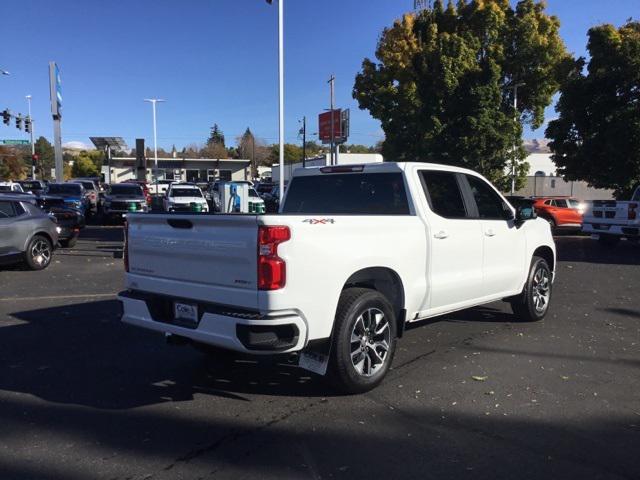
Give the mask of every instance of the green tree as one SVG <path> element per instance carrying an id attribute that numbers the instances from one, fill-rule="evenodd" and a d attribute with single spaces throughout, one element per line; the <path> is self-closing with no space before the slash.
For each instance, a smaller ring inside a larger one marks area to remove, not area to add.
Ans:
<path id="1" fill-rule="evenodd" d="M 286 164 L 301 162 L 302 158 L 302 147 L 298 145 L 287 143 L 285 143 L 284 148 L 284 160 Z M 275 144 L 271 146 L 271 152 L 266 162 L 267 165 L 271 166 L 279 163 L 279 144 Z"/>
<path id="2" fill-rule="evenodd" d="M 20 180 L 25 178 L 25 174 L 27 169 L 20 153 L 17 149 L 9 147 L 0 147 L 0 179 L 5 181 L 12 180 Z"/>
<path id="3" fill-rule="evenodd" d="M 99 176 L 100 171 L 90 156 L 81 153 L 73 159 L 73 164 L 71 168 L 71 175 L 74 177 L 90 177 Z"/>
<path id="4" fill-rule="evenodd" d="M 356 144 L 353 144 L 349 145 L 345 145 L 341 147 L 341 151 L 344 151 L 350 153 L 375 153 L 374 148 L 374 147 L 365 146 L 365 145 Z"/>
<path id="5" fill-rule="evenodd" d="M 209 137 L 207 141 L 207 145 L 220 145 L 225 146 L 225 137 L 223 133 L 216 122 L 211 129 Z"/>
<path id="6" fill-rule="evenodd" d="M 464 166 L 480 172 L 503 187 L 510 182 L 505 168 L 515 161 L 522 176 L 526 167 L 523 163 L 526 153 L 522 145 L 522 123 L 538 128 L 544 122 L 544 108 L 549 105 L 566 70 L 565 65 L 570 58 L 560 37 L 558 19 L 545 13 L 544 3 L 531 0 L 520 0 L 513 9 L 508 0 L 459 1 L 456 8 L 451 0 L 445 9 L 441 0 L 435 0 L 433 7 L 416 14 L 408 14 L 383 31 L 376 50 L 377 63 L 366 58 L 356 79 L 353 94 L 362 109 L 368 109 L 372 116 L 380 120 L 385 134 L 382 152 L 387 160 L 426 161 Z M 513 85 L 519 85 L 517 113 L 513 107 Z"/>
<path id="7" fill-rule="evenodd" d="M 225 136 L 216 122 L 211 129 L 209 139 L 208 137 L 205 147 L 200 152 L 200 156 L 206 158 L 214 158 L 218 159 L 223 158 L 228 158 L 229 154 L 225 145 Z"/>
<path id="8" fill-rule="evenodd" d="M 596 187 L 613 189 L 622 197 L 629 195 L 635 186 L 640 183 L 640 22 L 629 22 L 618 29 L 609 24 L 591 28 L 588 33 L 588 48 L 590 59 L 585 73 L 585 59 L 578 58 L 568 79 L 561 89 L 561 96 L 556 108 L 559 115 L 558 119 L 550 122 L 546 132 L 559 173 L 569 180 L 583 180 Z"/>
<path id="9" fill-rule="evenodd" d="M 37 171 L 39 178 L 51 179 L 51 169 L 55 167 L 55 157 L 54 148 L 46 138 L 41 135 L 35 142 L 35 152 L 39 157 Z"/>

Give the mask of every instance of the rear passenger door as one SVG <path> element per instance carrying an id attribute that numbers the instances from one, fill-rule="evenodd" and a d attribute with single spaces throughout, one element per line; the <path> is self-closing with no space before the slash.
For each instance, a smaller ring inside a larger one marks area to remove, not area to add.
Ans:
<path id="1" fill-rule="evenodd" d="M 15 219 L 17 212 L 13 201 L 4 200 L 0 200 L 0 255 L 11 253 L 17 253 L 17 249 L 15 245 L 17 243 L 16 238 L 18 234 L 17 227 L 15 224 Z"/>
<path id="2" fill-rule="evenodd" d="M 475 204 L 474 216 L 478 218 L 481 224 L 484 245 L 483 260 L 483 287 L 485 296 L 496 296 L 507 293 L 512 293 L 522 287 L 523 273 L 525 269 L 525 251 L 526 247 L 524 230 L 516 227 L 513 211 L 488 182 L 481 178 L 473 175 L 465 175 L 468 187 Z"/>
<path id="3" fill-rule="evenodd" d="M 481 226 L 477 218 L 473 218 L 468 203 L 463 194 L 462 185 L 462 175 L 454 172 L 434 170 L 420 170 L 419 175 L 429 208 L 427 216 L 428 258 L 427 269 L 429 273 L 428 283 L 429 293 L 424 309 L 434 313 L 446 312 L 472 303 L 483 295 L 482 278 L 482 253 L 483 243 Z"/>

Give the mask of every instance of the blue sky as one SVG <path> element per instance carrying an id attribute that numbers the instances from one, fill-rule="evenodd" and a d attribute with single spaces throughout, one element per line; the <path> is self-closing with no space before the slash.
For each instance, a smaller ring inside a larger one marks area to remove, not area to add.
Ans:
<path id="1" fill-rule="evenodd" d="M 24 113 L 27 109 L 25 95 L 32 94 L 36 134 L 52 138 L 47 69 L 50 59 L 59 63 L 63 82 L 63 142 L 79 141 L 89 144 L 89 136 L 123 136 L 131 147 L 136 137 L 145 137 L 148 145 L 152 144 L 151 106 L 142 99 L 155 96 L 168 100 L 158 108 L 158 144 L 165 148 L 205 142 L 209 127 L 217 121 L 231 144 L 248 127 L 269 143 L 277 142 L 277 5 L 270 6 L 263 0 L 89 0 L 1 0 L 0 7 L 3 40 L 0 49 L 0 67 L 11 72 L 11 76 L 0 76 L 0 108 Z M 413 7 L 413 0 L 285 0 L 286 142 L 297 142 L 298 120 L 307 115 L 310 133 L 317 132 L 317 114 L 329 105 L 327 78 L 336 74 L 336 106 L 351 109 L 351 143 L 373 144 L 383 136 L 378 122 L 359 109 L 351 96 L 354 78 L 364 57 L 372 57 L 381 29 Z M 640 12 L 639 0 L 548 0 L 548 10 L 562 21 L 561 33 L 570 51 L 584 56 L 587 28 L 600 23 L 620 24 Z M 26 138 L 26 134 L 0 124 L 0 138 Z M 528 138 L 543 136 L 542 130 L 525 132 Z"/>

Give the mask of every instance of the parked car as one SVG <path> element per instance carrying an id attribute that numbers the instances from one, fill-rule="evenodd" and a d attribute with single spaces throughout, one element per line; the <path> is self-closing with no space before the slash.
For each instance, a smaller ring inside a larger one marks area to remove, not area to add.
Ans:
<path id="1" fill-rule="evenodd" d="M 266 213 L 277 213 L 279 210 L 279 186 L 274 186 L 270 192 L 263 195 L 263 199 L 265 203 L 265 209 Z"/>
<path id="2" fill-rule="evenodd" d="M 199 187 L 193 184 L 185 183 L 173 183 L 170 186 L 163 201 L 163 207 L 166 212 L 195 212 L 199 211 L 204 212 L 209 212 L 209 207 L 206 200 Z"/>
<path id="3" fill-rule="evenodd" d="M 590 206 L 585 213 L 583 220 L 583 232 L 591 234 L 592 238 L 596 239 L 602 244 L 608 246 L 614 246 L 623 238 L 636 242 L 640 241 L 640 185 L 635 191 L 630 201 L 602 200 L 596 200 L 591 202 Z"/>
<path id="4" fill-rule="evenodd" d="M 583 216 L 580 207 L 580 203 L 577 199 L 568 197 L 541 197 L 535 198 L 534 207 L 538 216 L 549 222 L 552 230 L 563 229 L 574 229 L 579 230 L 582 226 Z"/>
<path id="5" fill-rule="evenodd" d="M 127 180 L 122 183 L 130 183 L 139 185 L 142 188 L 144 196 L 145 196 L 147 205 L 150 206 L 152 203 L 152 199 L 149 187 L 148 182 L 147 182 L 143 180 L 136 180 L 130 179 L 132 180 Z"/>
<path id="6" fill-rule="evenodd" d="M 30 193 L 37 195 L 43 194 L 46 190 L 47 186 L 46 182 L 39 180 L 24 180 L 18 182 L 22 187 L 25 192 Z"/>
<path id="7" fill-rule="evenodd" d="M 54 218 L 41 210 L 34 204 L 34 199 L 30 196 L 7 194 L 0 194 L 0 262 L 5 264 L 24 262 L 31 270 L 40 270 L 45 268 L 50 264 L 57 241 L 60 230 Z"/>
<path id="8" fill-rule="evenodd" d="M 276 185 L 272 182 L 267 182 L 261 181 L 261 182 L 257 184 L 256 189 L 257 192 L 261 197 L 265 195 L 270 193 Z"/>
<path id="9" fill-rule="evenodd" d="M 22 187 L 19 183 L 15 182 L 7 181 L 9 182 L 0 182 L 0 192 L 6 193 L 9 192 L 14 192 L 24 193 L 24 189 Z"/>
<path id="10" fill-rule="evenodd" d="M 84 217 L 91 207 L 89 198 L 85 194 L 83 185 L 80 183 L 69 183 L 52 183 L 48 185 L 46 193 L 51 196 L 55 196 L 63 198 L 65 206 L 79 211 Z"/>
<path id="11" fill-rule="evenodd" d="M 172 183 L 175 183 L 174 180 L 167 180 L 163 179 L 156 182 L 151 182 L 147 185 L 149 185 L 149 190 L 152 195 L 166 195 L 166 193 Z"/>
<path id="12" fill-rule="evenodd" d="M 104 216 L 110 220 L 121 219 L 127 214 L 133 212 L 148 212 L 149 208 L 147 203 L 147 199 L 141 186 L 135 183 L 122 183 L 118 184 L 113 184 L 109 186 L 104 198 L 103 211 Z"/>
<path id="13" fill-rule="evenodd" d="M 208 348 L 257 355 L 297 354 L 299 367 L 328 376 L 342 392 L 364 392 L 379 384 L 387 372 L 406 324 L 506 298 L 519 319 L 529 321 L 541 320 L 549 311 L 556 261 L 554 241 L 547 222 L 535 217 L 532 207 L 514 209 L 490 183 L 474 172 L 456 167 L 423 163 L 385 163 L 300 169 L 295 171 L 278 215 L 133 215 L 129 218 L 125 246 L 126 290 L 118 294 L 123 306 L 123 321 Z"/>
<path id="14" fill-rule="evenodd" d="M 88 199 L 90 204 L 89 211 L 94 214 L 98 212 L 99 198 L 99 189 L 95 182 L 91 180 L 79 179 L 73 179 L 69 181 L 72 183 L 79 183 L 83 186 L 85 195 Z"/>

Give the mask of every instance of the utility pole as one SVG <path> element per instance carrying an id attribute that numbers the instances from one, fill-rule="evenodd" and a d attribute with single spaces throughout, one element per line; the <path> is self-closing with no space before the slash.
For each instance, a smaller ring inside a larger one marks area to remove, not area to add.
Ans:
<path id="1" fill-rule="evenodd" d="M 34 124 L 33 119 L 31 115 L 31 102 L 32 96 L 27 94 L 25 98 L 26 98 L 28 102 L 28 119 L 30 134 L 31 151 L 32 159 L 32 175 L 31 173 L 32 180 L 36 180 L 35 172 L 36 170 L 34 162 L 35 151 L 34 138 Z"/>
<path id="2" fill-rule="evenodd" d="M 255 160 L 255 137 L 253 133 L 254 132 L 251 132 L 252 146 L 252 169 L 251 176 L 254 178 L 258 177 L 257 172 L 257 166 Z"/>
<path id="3" fill-rule="evenodd" d="M 306 116 L 303 116 L 303 126 L 302 130 L 303 140 L 303 154 L 302 163 L 304 169 L 306 166 Z"/>
<path id="4" fill-rule="evenodd" d="M 330 85 L 330 109 L 331 115 L 330 126 L 331 130 L 330 135 L 330 165 L 335 165 L 334 158 L 335 142 L 334 133 L 335 135 L 334 126 L 335 122 L 334 115 L 334 108 L 335 100 L 334 96 L 335 80 L 335 76 L 332 74 L 328 82 Z"/>
<path id="5" fill-rule="evenodd" d="M 511 167 L 511 195 L 513 196 L 515 192 L 516 176 L 516 164 L 517 140 L 514 134 L 513 155 Z M 514 123 L 517 123 L 519 115 L 518 110 L 518 88 L 525 85 L 525 83 L 517 83 L 517 80 L 512 86 L 514 93 L 514 101 L 513 105 L 514 111 Z"/>

